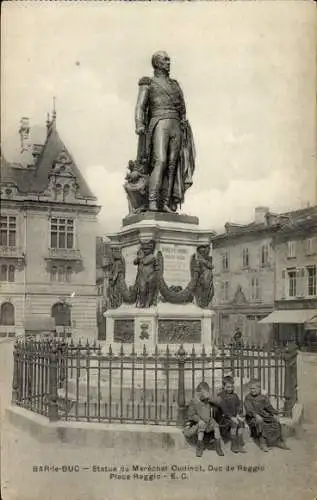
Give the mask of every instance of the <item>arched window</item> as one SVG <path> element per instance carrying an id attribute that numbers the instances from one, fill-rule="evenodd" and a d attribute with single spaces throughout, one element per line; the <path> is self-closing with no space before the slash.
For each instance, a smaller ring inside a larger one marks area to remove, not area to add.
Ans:
<path id="1" fill-rule="evenodd" d="M 6 302 L 1 305 L 0 314 L 0 324 L 6 326 L 13 325 L 15 324 L 14 311 L 14 306 L 10 302 Z"/>
<path id="2" fill-rule="evenodd" d="M 58 326 L 71 326 L 71 313 L 69 305 L 65 303 L 60 302 L 58 303 L 57 303 L 52 306 L 51 315 L 55 320 L 55 325 Z"/>

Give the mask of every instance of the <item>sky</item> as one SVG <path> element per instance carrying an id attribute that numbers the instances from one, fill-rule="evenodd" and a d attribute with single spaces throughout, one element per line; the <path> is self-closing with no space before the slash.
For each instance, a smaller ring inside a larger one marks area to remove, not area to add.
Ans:
<path id="1" fill-rule="evenodd" d="M 198 216 L 202 227 L 220 230 L 227 221 L 241 223 L 252 221 L 255 206 L 266 206 L 276 212 L 303 207 L 316 202 L 316 12 L 314 1 L 268 1 L 144 3 L 140 2 L 6 2 L 2 11 L 2 83 L 1 130 L 3 151 L 8 160 L 16 159 L 19 147 L 18 127 L 21 116 L 29 116 L 35 143 L 56 95 L 57 127 L 61 137 L 72 154 L 101 205 L 100 224 L 102 234 L 112 233 L 120 227 L 122 218 L 127 214 L 127 201 L 122 187 L 128 161 L 135 158 L 137 142 L 134 130 L 134 113 L 139 77 L 152 75 L 150 59 L 155 50 L 166 50 L 172 59 L 171 76 L 179 81 L 185 94 L 188 118 L 193 130 L 197 152 L 194 185 L 187 193 L 182 212 Z"/>

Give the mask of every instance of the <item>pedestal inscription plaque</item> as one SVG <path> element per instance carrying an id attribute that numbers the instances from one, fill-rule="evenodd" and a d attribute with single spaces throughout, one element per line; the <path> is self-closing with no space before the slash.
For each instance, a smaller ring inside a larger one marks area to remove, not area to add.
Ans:
<path id="1" fill-rule="evenodd" d="M 134 341 L 134 319 L 115 319 L 114 322 L 113 338 L 114 342 L 121 343 L 133 343 Z"/>
<path id="2" fill-rule="evenodd" d="M 196 250 L 184 245 L 180 245 L 164 244 L 160 246 L 160 251 L 162 252 L 164 260 L 164 279 L 168 286 L 175 285 L 180 287 L 185 288 L 190 280 L 190 258 L 195 251 Z"/>
<path id="3" fill-rule="evenodd" d="M 191 343 L 189 344 L 197 343 L 201 343 L 201 320 L 180 320 L 176 319 L 172 320 L 166 319 L 160 319 L 158 322 L 158 344 L 166 344 L 170 343 L 172 344 Z"/>
<path id="4" fill-rule="evenodd" d="M 136 276 L 137 270 L 137 266 L 133 264 L 134 261 L 137 255 L 138 247 L 137 245 L 133 245 L 122 249 L 122 256 L 124 257 L 126 266 L 126 274 L 125 279 L 128 286 L 134 285 Z"/>

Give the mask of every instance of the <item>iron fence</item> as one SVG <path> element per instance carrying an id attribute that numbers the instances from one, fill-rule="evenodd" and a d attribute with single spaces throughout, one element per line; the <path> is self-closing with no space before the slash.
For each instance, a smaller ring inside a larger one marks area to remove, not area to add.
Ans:
<path id="1" fill-rule="evenodd" d="M 276 408 L 285 415 L 290 415 L 297 398 L 297 349 L 293 346 L 287 346 L 283 349 L 264 350 L 256 346 L 242 345 L 238 347 L 223 345 L 208 352 L 203 347 L 199 352 L 194 348 L 187 353 L 181 345 L 176 353 L 171 353 L 168 347 L 161 351 L 157 345 L 151 353 L 144 345 L 143 352 L 136 352 L 134 347 L 128 352 L 122 345 L 118 353 L 113 352 L 111 345 L 104 353 L 99 345 L 77 344 L 54 340 L 50 341 L 39 341 L 29 340 L 16 342 L 14 352 L 14 366 L 12 400 L 14 404 L 46 416 L 52 421 L 67 420 L 172 425 L 181 425 L 184 420 L 187 405 L 195 393 L 195 388 L 200 381 L 207 381 L 214 397 L 220 389 L 223 377 L 229 374 L 234 376 L 236 391 L 242 400 L 245 396 L 249 379 L 256 378 L 260 380 L 262 389 L 268 394 Z"/>

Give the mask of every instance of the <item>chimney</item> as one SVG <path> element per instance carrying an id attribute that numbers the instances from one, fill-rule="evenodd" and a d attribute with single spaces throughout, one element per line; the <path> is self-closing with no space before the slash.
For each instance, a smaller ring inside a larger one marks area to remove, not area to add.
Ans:
<path id="1" fill-rule="evenodd" d="M 31 139 L 29 119 L 28 117 L 22 117 L 20 121 L 20 126 L 19 130 L 21 145 L 20 153 L 21 155 L 20 162 L 21 160 L 22 165 L 26 167 L 33 164 L 32 148 Z"/>
<path id="2" fill-rule="evenodd" d="M 269 211 L 269 207 L 265 207 L 261 206 L 262 207 L 256 207 L 255 210 L 255 215 L 254 219 L 255 223 L 260 224 L 266 224 L 266 216 Z"/>

